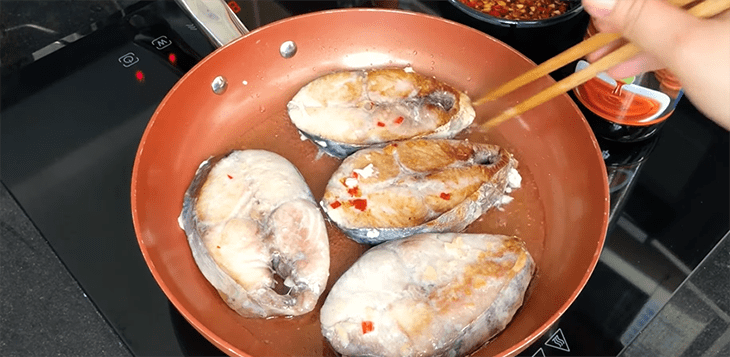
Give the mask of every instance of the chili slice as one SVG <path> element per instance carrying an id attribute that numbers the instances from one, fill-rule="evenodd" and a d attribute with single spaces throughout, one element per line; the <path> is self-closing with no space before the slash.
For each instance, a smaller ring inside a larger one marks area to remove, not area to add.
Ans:
<path id="1" fill-rule="evenodd" d="M 354 199 L 349 201 L 353 206 L 355 208 L 361 211 L 365 211 L 367 207 L 367 200 L 365 199 Z"/>
<path id="2" fill-rule="evenodd" d="M 361 195 L 361 193 L 358 187 L 354 187 L 352 188 L 348 188 L 347 192 L 348 192 L 349 195 L 355 197 L 360 197 Z"/>
<path id="3" fill-rule="evenodd" d="M 366 334 L 370 332 L 374 331 L 374 326 L 372 322 L 373 321 L 362 321 L 361 325 L 363 334 Z"/>

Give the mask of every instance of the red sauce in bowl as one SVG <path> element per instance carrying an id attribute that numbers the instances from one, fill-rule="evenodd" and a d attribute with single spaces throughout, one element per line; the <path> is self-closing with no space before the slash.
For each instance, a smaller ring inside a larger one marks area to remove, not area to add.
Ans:
<path id="1" fill-rule="evenodd" d="M 532 21 L 545 19 L 564 14 L 569 9 L 569 5 L 567 1 L 557 0 L 458 0 L 468 6 L 484 13 L 492 16 L 509 20 L 528 20 Z"/>
<path id="2" fill-rule="evenodd" d="M 636 125 L 648 125 L 663 120 L 663 118 L 657 118 L 647 122 L 642 122 L 642 120 L 650 117 L 658 112 L 661 108 L 661 104 L 657 101 L 632 92 L 622 90 L 623 82 L 618 81 L 618 85 L 614 86 L 598 78 L 593 78 L 577 88 L 575 92 L 577 97 L 583 105 L 596 114 L 607 120 L 621 124 Z"/>

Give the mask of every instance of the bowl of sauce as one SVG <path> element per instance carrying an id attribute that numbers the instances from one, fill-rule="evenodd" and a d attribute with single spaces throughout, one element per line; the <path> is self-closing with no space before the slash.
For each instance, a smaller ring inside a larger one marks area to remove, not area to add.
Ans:
<path id="1" fill-rule="evenodd" d="M 446 18 L 474 28 L 487 34 L 501 41 L 517 50 L 536 63 L 540 63 L 556 55 L 581 41 L 587 27 L 589 18 L 580 1 L 568 0 L 450 0 L 437 2 L 442 16 Z"/>
<path id="2" fill-rule="evenodd" d="M 673 75 L 665 71 L 648 72 L 629 78 L 616 80 L 603 73 L 572 90 L 572 96 L 584 114 L 596 136 L 613 141 L 624 142 L 634 142 L 644 140 L 655 134 L 666 120 L 673 112 L 682 94 L 681 88 L 670 87 L 665 83 L 673 81 Z M 586 61 L 579 61 L 576 71 L 588 65 Z M 670 77 L 665 80 L 662 76 Z"/>
<path id="3" fill-rule="evenodd" d="M 571 19 L 584 10 L 580 1 L 564 0 L 449 0 L 455 7 L 472 17 L 495 25 L 507 27 L 543 27 Z"/>
<path id="4" fill-rule="evenodd" d="M 673 112 L 683 93 L 682 86 L 676 76 L 666 69 L 661 69 L 654 71 L 646 72 L 627 78 L 617 79 L 609 77 L 606 73 L 601 73 L 585 83 L 573 89 L 571 96 L 576 102 L 588 121 L 594 133 L 598 137 L 612 141 L 625 143 L 642 141 L 654 135 Z M 598 32 L 591 20 L 585 35 L 586 39 Z M 590 65 L 586 60 L 579 60 L 575 67 L 575 72 L 579 71 Z"/>

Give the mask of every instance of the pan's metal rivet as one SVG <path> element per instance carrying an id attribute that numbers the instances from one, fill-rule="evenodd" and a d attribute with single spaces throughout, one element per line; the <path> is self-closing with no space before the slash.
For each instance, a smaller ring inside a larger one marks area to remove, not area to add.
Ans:
<path id="1" fill-rule="evenodd" d="M 293 57 L 296 53 L 297 52 L 297 48 L 296 44 L 292 41 L 285 41 L 280 47 L 280 52 L 281 56 L 285 58 L 289 58 Z"/>
<path id="2" fill-rule="evenodd" d="M 222 76 L 217 76 L 213 81 L 211 84 L 212 89 L 215 94 L 223 94 L 227 88 L 227 80 Z"/>

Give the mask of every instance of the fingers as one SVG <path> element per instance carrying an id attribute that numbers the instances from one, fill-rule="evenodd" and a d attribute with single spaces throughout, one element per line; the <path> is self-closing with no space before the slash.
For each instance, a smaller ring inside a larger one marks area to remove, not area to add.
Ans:
<path id="1" fill-rule="evenodd" d="M 619 32 L 628 40 L 650 53 L 665 58 L 673 56 L 679 50 L 678 45 L 682 43 L 685 30 L 696 25 L 698 20 L 681 9 L 663 0 L 636 0 L 632 1 L 620 0 L 583 0 L 584 7 L 595 19 L 597 27 L 604 31 Z"/>
<path id="2" fill-rule="evenodd" d="M 656 70 L 664 67 L 662 63 L 655 57 L 645 52 L 627 61 L 606 71 L 608 75 L 616 79 L 621 79 L 634 76 L 644 72 Z M 586 56 L 586 59 L 590 62 L 594 62 L 629 42 L 622 38 L 613 42 Z M 594 24 L 600 31 L 611 32 L 610 27 L 606 26 L 599 20 L 594 20 Z M 618 31 L 614 29 L 613 32 Z"/>
<path id="3" fill-rule="evenodd" d="M 599 49 L 593 52 L 586 56 L 586 57 L 589 62 L 594 62 L 606 55 L 610 53 L 627 43 L 627 41 L 623 39 L 618 39 Z"/>
<path id="4" fill-rule="evenodd" d="M 665 67 L 656 59 L 656 58 L 648 54 L 642 54 L 627 61 L 608 70 L 607 74 L 613 78 L 620 79 L 631 77 L 644 72 L 657 70 Z"/>
<path id="5" fill-rule="evenodd" d="M 643 55 L 610 70 L 612 76 L 622 78 L 637 71 L 654 69 L 662 67 L 670 70 L 678 79 L 691 101 L 706 115 L 730 130 L 730 106 L 727 101 L 730 96 L 730 42 L 727 35 L 730 31 L 730 12 L 726 12 L 712 19 L 698 19 L 681 9 L 662 0 L 583 0 L 584 7 L 593 17 L 596 26 L 601 30 L 621 33 L 624 38 L 642 48 L 650 56 Z"/>

